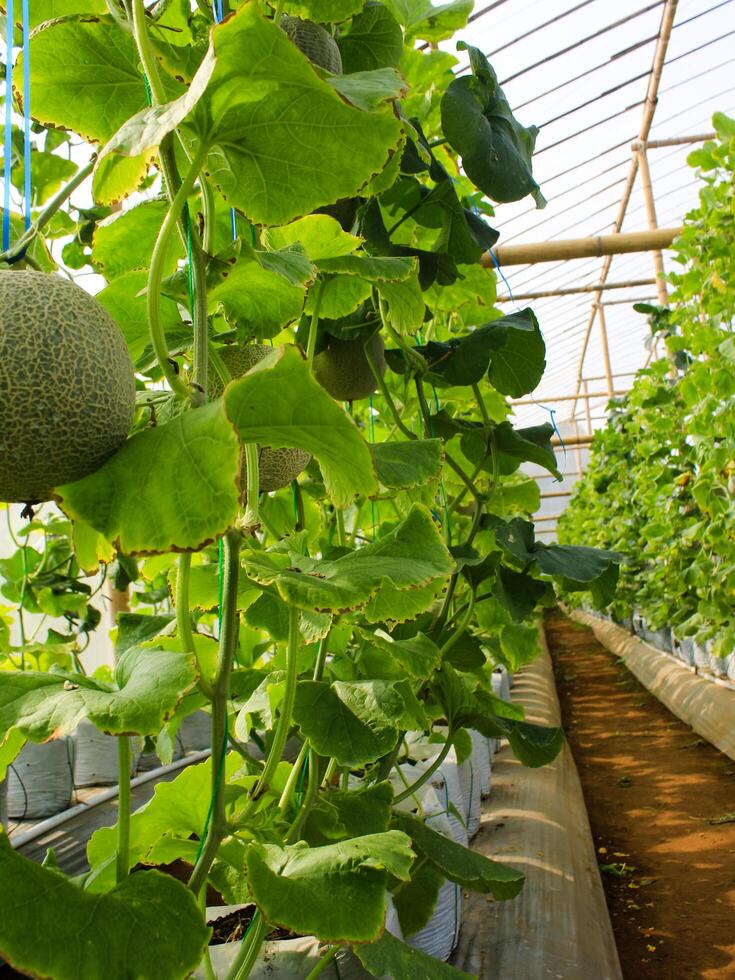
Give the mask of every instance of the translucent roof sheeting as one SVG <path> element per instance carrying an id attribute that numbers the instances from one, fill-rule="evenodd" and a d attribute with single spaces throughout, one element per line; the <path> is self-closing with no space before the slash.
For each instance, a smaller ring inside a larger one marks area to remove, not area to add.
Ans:
<path id="1" fill-rule="evenodd" d="M 497 207 L 496 225 L 501 232 L 500 245 L 591 236 L 612 232 L 630 167 L 632 142 L 638 137 L 665 1 L 619 0 L 614 6 L 604 0 L 479 0 L 462 39 L 487 53 L 518 120 L 540 126 L 533 171 L 549 204 L 538 211 L 530 198 Z M 679 0 L 669 42 L 649 141 L 709 133 L 713 111 L 735 112 L 735 2 L 731 0 Z M 530 404 L 517 406 L 517 421 L 534 425 L 548 419 L 543 399 L 571 396 L 576 390 L 594 293 L 580 293 L 518 302 L 534 307 L 546 339 L 548 369 Z M 645 317 L 632 310 L 632 302 L 645 299 L 656 303 L 655 285 L 608 290 L 602 294 L 616 391 L 623 390 L 650 355 L 643 342 L 649 333 Z M 676 227 L 696 202 L 699 183 L 685 160 L 693 144 L 649 149 L 648 156 L 659 227 Z M 504 271 L 513 295 L 593 285 L 600 281 L 603 258 L 507 267 Z M 589 401 L 593 425 L 603 419 L 607 389 L 599 324 L 593 323 L 581 373 L 590 393 L 602 393 Z M 614 256 L 606 281 L 612 283 L 654 278 L 651 253 Z M 640 176 L 636 180 L 621 230 L 646 230 L 648 223 Z M 572 400 L 549 403 L 560 419 L 569 418 L 572 412 Z M 460 73 L 467 70 L 467 54 L 458 51 Z M 586 410 L 580 401 L 576 416 L 586 424 Z M 499 282 L 499 295 L 508 295 L 508 288 Z M 454 41 L 441 46 L 454 51 Z"/>

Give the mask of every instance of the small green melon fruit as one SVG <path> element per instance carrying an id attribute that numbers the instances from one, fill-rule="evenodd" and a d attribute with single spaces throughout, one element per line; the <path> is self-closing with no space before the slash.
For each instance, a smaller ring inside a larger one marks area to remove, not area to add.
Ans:
<path id="1" fill-rule="evenodd" d="M 365 355 L 365 347 L 363 339 L 341 340 L 330 335 L 327 346 L 315 356 L 313 364 L 314 376 L 333 398 L 340 401 L 352 401 L 367 397 L 376 390 L 376 381 Z M 387 369 L 384 357 L 385 346 L 381 334 L 375 333 L 368 342 L 368 349 L 382 377 Z"/>
<path id="2" fill-rule="evenodd" d="M 312 63 L 336 75 L 342 75 L 342 60 L 338 45 L 330 33 L 320 25 L 307 20 L 302 20 L 297 17 L 287 15 L 282 17 L 280 26 L 292 41 Z"/>
<path id="3" fill-rule="evenodd" d="M 80 479 L 99 468 L 127 440 L 135 409 L 135 383 L 133 367 L 123 334 L 102 305 L 77 285 L 61 277 L 30 270 L 0 272 L 0 501 L 34 503 L 52 498 L 52 488 Z"/>
<path id="4" fill-rule="evenodd" d="M 259 487 L 261 492 L 271 492 L 286 486 L 292 482 L 311 460 L 311 455 L 303 450 L 296 448 L 285 448 L 273 449 L 267 446 L 259 446 Z M 253 344 L 244 346 L 232 345 L 221 348 L 218 353 L 233 379 L 240 377 L 261 360 L 273 352 L 273 348 L 266 345 Z M 221 396 L 224 387 L 220 378 L 215 371 L 210 371 L 209 394 L 212 399 Z M 247 474 L 245 462 L 241 474 L 241 484 L 244 489 L 247 485 Z"/>

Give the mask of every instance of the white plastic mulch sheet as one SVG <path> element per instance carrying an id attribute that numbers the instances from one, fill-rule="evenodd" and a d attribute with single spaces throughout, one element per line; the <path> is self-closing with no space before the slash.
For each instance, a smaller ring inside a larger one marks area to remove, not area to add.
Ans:
<path id="1" fill-rule="evenodd" d="M 102 734 L 90 721 L 82 720 L 78 725 L 72 736 L 74 765 L 74 786 L 79 787 L 102 785 L 114 785 L 118 783 L 118 750 L 117 739 L 113 736 Z M 135 772 L 142 744 L 142 739 L 131 738 L 131 775 Z"/>
<path id="2" fill-rule="evenodd" d="M 7 770 L 7 811 L 10 818 L 19 820 L 44 818 L 61 812 L 71 805 L 73 790 L 73 750 L 71 738 L 65 737 L 40 744 L 28 742 Z"/>

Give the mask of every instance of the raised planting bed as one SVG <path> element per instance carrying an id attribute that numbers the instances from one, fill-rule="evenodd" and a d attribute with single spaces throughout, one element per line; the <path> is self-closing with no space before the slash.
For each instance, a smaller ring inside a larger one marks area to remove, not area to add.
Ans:
<path id="1" fill-rule="evenodd" d="M 677 717 L 693 728 L 696 732 L 729 757 L 735 760 L 735 690 L 694 673 L 680 662 L 645 643 L 618 625 L 581 611 L 575 611 L 570 615 L 575 621 L 590 627 L 603 645 L 622 660 L 639 681 Z"/>

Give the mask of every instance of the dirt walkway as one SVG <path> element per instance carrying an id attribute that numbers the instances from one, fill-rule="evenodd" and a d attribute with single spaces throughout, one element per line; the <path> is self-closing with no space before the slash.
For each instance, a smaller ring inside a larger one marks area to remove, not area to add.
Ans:
<path id="1" fill-rule="evenodd" d="M 649 694 L 617 659 L 596 641 L 593 632 L 554 612 L 546 619 L 546 633 L 557 676 L 564 725 L 579 770 L 625 980 L 722 980 L 735 977 L 735 762 L 704 742 Z"/>

